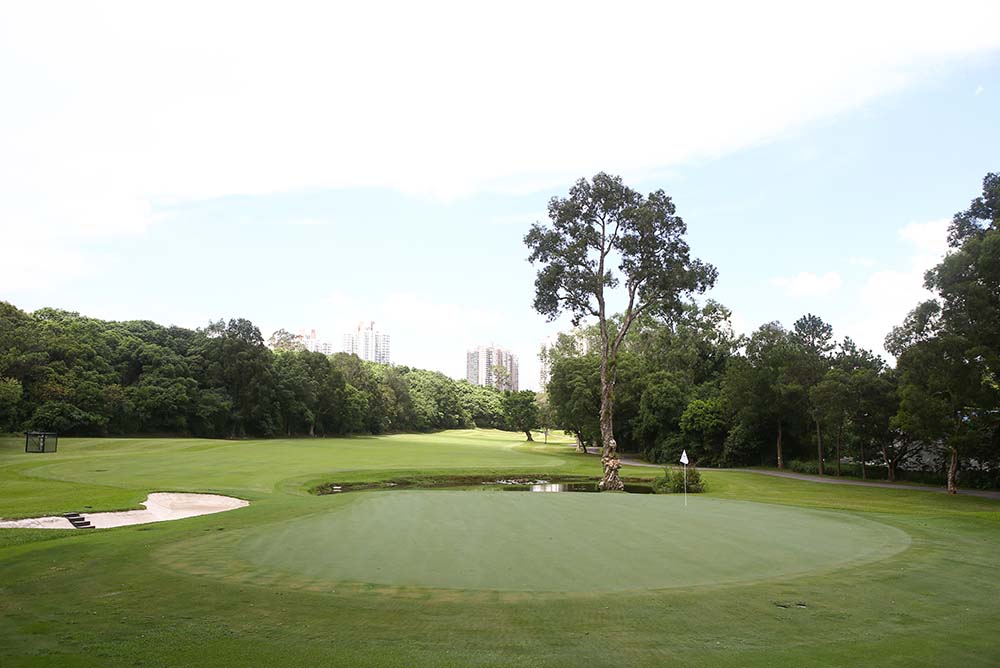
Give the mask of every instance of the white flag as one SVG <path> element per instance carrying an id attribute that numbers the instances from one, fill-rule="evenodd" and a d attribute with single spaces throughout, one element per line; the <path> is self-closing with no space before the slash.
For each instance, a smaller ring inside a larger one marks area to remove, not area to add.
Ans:
<path id="1" fill-rule="evenodd" d="M 689 462 L 688 457 L 686 453 L 686 450 L 683 450 L 681 456 L 680 461 L 683 465 L 687 465 Z"/>

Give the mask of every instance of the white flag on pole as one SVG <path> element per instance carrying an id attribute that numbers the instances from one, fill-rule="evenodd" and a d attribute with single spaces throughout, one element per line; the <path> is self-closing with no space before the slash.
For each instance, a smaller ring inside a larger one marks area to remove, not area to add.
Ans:
<path id="1" fill-rule="evenodd" d="M 685 450 L 683 450 L 681 456 L 680 461 L 683 465 L 687 465 L 689 462 L 689 460 Z"/>

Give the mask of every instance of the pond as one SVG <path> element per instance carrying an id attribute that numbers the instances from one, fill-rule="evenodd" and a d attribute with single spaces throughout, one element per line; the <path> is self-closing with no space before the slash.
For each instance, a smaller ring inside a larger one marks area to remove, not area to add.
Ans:
<path id="1" fill-rule="evenodd" d="M 505 491 L 550 492 L 599 492 L 598 483 L 594 482 L 575 482 L 563 483 L 538 482 L 529 484 L 501 484 L 500 487 Z M 635 494 L 648 494 L 653 493 L 653 488 L 649 485 L 626 483 L 624 492 Z"/>

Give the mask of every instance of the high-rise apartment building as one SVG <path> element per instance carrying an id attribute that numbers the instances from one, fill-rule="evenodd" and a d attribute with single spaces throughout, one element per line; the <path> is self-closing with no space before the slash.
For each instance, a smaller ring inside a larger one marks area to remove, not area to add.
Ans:
<path id="1" fill-rule="evenodd" d="M 489 346 L 480 346 L 467 352 L 467 379 L 469 383 L 482 386 L 490 386 L 517 391 L 519 387 L 518 370 L 518 356 L 504 349 L 491 345 Z M 498 373 L 497 367 L 502 367 L 504 371 Z"/>
<path id="2" fill-rule="evenodd" d="M 343 338 L 343 348 L 344 352 L 352 353 L 363 359 L 383 364 L 390 364 L 390 339 L 389 335 L 376 330 L 374 321 L 367 322 L 361 321 L 354 332 L 346 333 Z"/>
<path id="3" fill-rule="evenodd" d="M 332 343 L 320 340 L 315 329 L 312 329 L 308 335 L 304 331 L 300 331 L 298 338 L 305 349 L 311 352 L 318 352 L 329 355 L 334 353 L 334 347 Z"/>

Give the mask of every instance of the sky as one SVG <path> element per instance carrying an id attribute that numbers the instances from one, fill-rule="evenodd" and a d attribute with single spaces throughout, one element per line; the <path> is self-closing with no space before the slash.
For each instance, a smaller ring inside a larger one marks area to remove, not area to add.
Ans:
<path id="1" fill-rule="evenodd" d="M 336 344 L 360 320 L 372 320 L 392 338 L 392 361 L 464 377 L 466 349 L 493 342 L 520 355 L 522 387 L 537 388 L 538 346 L 569 322 L 549 323 L 532 309 L 534 275 L 522 238 L 533 222 L 545 222 L 548 199 L 565 195 L 574 181 L 606 170 L 640 192 L 667 191 L 687 224 L 691 254 L 717 266 L 720 279 L 708 296 L 732 308 L 734 328 L 746 334 L 769 320 L 790 325 L 808 311 L 833 324 L 835 332 L 883 354 L 882 339 L 925 294 L 921 275 L 946 252 L 946 224 L 981 191 L 982 177 L 1000 166 L 1000 6 L 995 2 L 842 2 L 820 8 L 799 2 L 723 3 L 279 3 L 0 3 L 0 298 L 28 311 L 51 306 L 111 320 L 145 319 L 193 328 L 220 318 L 248 317 L 263 331 L 313 329 Z"/>

